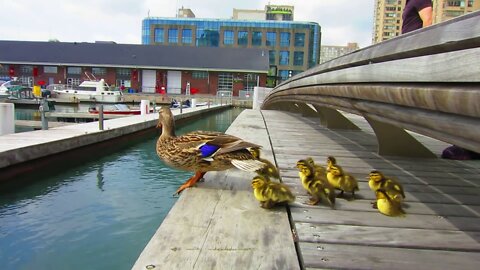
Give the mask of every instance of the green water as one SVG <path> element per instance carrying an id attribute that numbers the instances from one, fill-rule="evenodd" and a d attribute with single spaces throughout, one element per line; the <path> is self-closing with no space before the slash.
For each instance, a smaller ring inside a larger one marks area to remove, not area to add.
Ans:
<path id="1" fill-rule="evenodd" d="M 141 252 L 177 199 L 171 195 L 192 173 L 175 171 L 163 165 L 156 155 L 155 150 L 156 135 L 136 144 L 119 148 L 114 154 L 107 155 L 91 154 L 92 158 L 82 164 L 66 167 L 41 174 L 49 176 L 29 176 L 40 178 L 38 181 L 5 191 L 0 189 L 0 269 L 130 269 Z M 177 135 L 194 130 L 212 130 L 225 131 L 242 109 L 233 109 L 208 116 L 178 128 Z"/>

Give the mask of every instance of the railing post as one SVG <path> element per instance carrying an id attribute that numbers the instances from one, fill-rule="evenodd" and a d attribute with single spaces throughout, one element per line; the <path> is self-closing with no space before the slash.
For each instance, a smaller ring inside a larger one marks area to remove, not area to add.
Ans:
<path id="1" fill-rule="evenodd" d="M 47 107 L 48 105 L 48 104 L 46 105 L 46 103 L 43 99 L 41 102 L 41 106 L 40 104 L 39 109 L 41 116 L 42 131 L 43 130 L 48 130 L 48 121 L 46 117 L 45 116 L 45 104 Z"/>
<path id="2" fill-rule="evenodd" d="M 99 107 L 99 130 L 104 130 L 104 117 L 103 104 L 100 104 Z"/>

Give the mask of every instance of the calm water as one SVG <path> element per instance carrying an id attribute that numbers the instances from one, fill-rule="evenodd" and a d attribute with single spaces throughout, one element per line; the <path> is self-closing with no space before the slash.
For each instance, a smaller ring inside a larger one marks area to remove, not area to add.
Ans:
<path id="1" fill-rule="evenodd" d="M 156 135 L 140 143 L 122 148 L 111 155 L 96 157 L 90 161 L 79 165 L 71 166 L 61 171 L 44 172 L 47 176 L 39 176 L 37 182 L 7 192 L 0 190 L 0 269 L 130 269 L 133 264 L 176 200 L 172 195 L 179 186 L 190 177 L 192 173 L 176 171 L 163 165 L 156 155 L 155 150 Z M 242 109 L 232 109 L 227 111 L 209 116 L 183 127 L 177 128 L 179 134 L 194 130 L 212 130 L 225 131 Z"/>

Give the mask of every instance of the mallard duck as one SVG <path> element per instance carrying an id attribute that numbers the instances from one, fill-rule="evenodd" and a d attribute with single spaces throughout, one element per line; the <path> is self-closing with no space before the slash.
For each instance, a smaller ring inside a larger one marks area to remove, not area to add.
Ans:
<path id="1" fill-rule="evenodd" d="M 372 170 L 367 178 L 369 179 L 368 183 L 371 190 L 375 192 L 380 189 L 384 190 L 390 198 L 400 203 L 405 198 L 405 194 L 402 186 L 399 182 L 392 178 L 388 178 L 383 175 L 380 171 Z M 376 208 L 376 204 L 372 203 L 374 208 Z"/>
<path id="2" fill-rule="evenodd" d="M 335 191 L 333 186 L 331 186 L 325 177 L 325 174 L 321 170 L 317 171 L 312 165 L 312 160 L 305 159 L 307 160 L 299 160 L 296 165 L 299 170 L 299 175 L 302 185 L 307 192 L 311 195 L 310 199 L 307 203 L 311 205 L 316 205 L 322 200 L 326 202 L 332 208 L 334 208 L 335 200 Z"/>
<path id="3" fill-rule="evenodd" d="M 273 163 L 266 159 L 260 157 L 260 149 L 258 148 L 249 148 L 250 152 L 252 153 L 253 157 L 265 164 L 265 167 L 256 171 L 257 174 L 262 175 L 266 177 L 265 179 L 271 180 L 269 179 L 271 178 L 279 179 L 279 172 L 277 168 Z"/>
<path id="4" fill-rule="evenodd" d="M 377 200 L 377 207 L 380 213 L 381 213 L 388 216 L 404 216 L 405 214 L 404 210 L 401 207 L 401 203 L 398 202 L 390 198 L 385 190 L 381 189 L 376 190 L 375 192 Z"/>
<path id="5" fill-rule="evenodd" d="M 343 197 L 344 192 L 352 192 L 352 198 L 356 197 L 355 196 L 354 192 L 359 190 L 357 179 L 351 175 L 343 171 L 342 167 L 338 165 L 334 165 L 332 164 L 328 170 L 327 168 L 327 179 L 330 184 L 337 189 L 341 191 L 337 197 Z"/>
<path id="6" fill-rule="evenodd" d="M 251 185 L 253 189 L 255 198 L 259 201 L 262 208 L 272 208 L 275 204 L 284 203 L 291 203 L 295 201 L 295 197 L 287 186 L 281 183 L 277 182 L 272 182 L 268 180 L 265 176 L 261 175 L 256 175 L 252 180 Z"/>
<path id="7" fill-rule="evenodd" d="M 207 131 L 195 131 L 179 136 L 175 135 L 174 117 L 169 107 L 162 107 L 159 112 L 159 118 L 157 126 L 161 128 L 162 132 L 157 141 L 156 146 L 157 155 L 168 165 L 174 168 L 194 172 L 196 174 L 186 181 L 176 192 L 178 194 L 186 188 L 191 187 L 209 171 L 221 171 L 236 167 L 242 170 L 254 172 L 265 167 L 265 164 L 253 156 L 250 149 L 261 149 L 259 145 L 245 141 L 237 137 L 219 132 Z"/>

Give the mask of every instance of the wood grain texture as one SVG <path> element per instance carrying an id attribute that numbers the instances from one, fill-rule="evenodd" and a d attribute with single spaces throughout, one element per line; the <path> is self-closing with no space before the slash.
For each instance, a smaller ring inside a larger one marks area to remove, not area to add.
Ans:
<path id="1" fill-rule="evenodd" d="M 479 161 L 464 162 L 438 159 L 412 159 L 400 157 L 383 157 L 375 153 L 375 142 L 372 131 L 361 117 L 344 114 L 363 130 L 356 131 L 329 130 L 321 126 L 319 118 L 306 118 L 296 114 L 285 112 L 263 111 L 272 144 L 283 182 L 291 188 L 298 199 L 289 206 L 299 242 L 304 269 L 476 269 L 480 256 L 480 195 Z M 319 163 L 324 165 L 328 155 L 334 155 L 341 166 L 358 179 L 360 188 L 355 200 L 337 198 L 334 211 L 324 204 L 313 206 L 304 204 L 308 199 L 308 195 L 301 185 L 295 163 L 299 159 L 311 156 Z M 406 194 L 403 207 L 407 214 L 404 218 L 394 218 L 382 215 L 370 206 L 375 197 L 368 185 L 366 177 L 372 169 L 380 170 L 389 176 L 395 177 L 403 184 Z M 442 149 L 448 145 L 417 134 L 411 133 L 431 149 Z"/>

